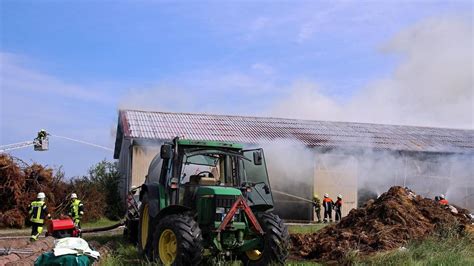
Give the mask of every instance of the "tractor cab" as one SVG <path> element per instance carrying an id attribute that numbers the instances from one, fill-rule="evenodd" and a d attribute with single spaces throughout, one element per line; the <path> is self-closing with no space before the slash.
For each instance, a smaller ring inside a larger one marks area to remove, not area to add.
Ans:
<path id="1" fill-rule="evenodd" d="M 250 206 L 260 205 L 272 208 L 273 202 L 267 173 L 263 158 L 263 153 L 260 149 L 252 150 L 244 150 L 236 148 L 235 143 L 232 148 L 204 147 L 196 147 L 183 145 L 182 157 L 180 165 L 179 192 L 179 197 L 178 204 L 194 208 L 197 198 L 199 188 L 203 186 L 233 188 L 240 190 Z"/>

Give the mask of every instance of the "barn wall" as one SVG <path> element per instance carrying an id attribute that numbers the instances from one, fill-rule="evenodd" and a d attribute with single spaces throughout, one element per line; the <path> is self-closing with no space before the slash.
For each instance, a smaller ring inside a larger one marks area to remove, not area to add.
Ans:
<path id="1" fill-rule="evenodd" d="M 341 194 L 343 198 L 343 204 L 342 215 L 346 216 L 351 209 L 357 207 L 358 169 L 357 159 L 351 156 L 330 154 L 318 154 L 316 158 L 314 177 L 314 186 L 313 191 L 322 199 L 324 194 L 328 193 L 335 203 L 338 194 Z M 323 211 L 321 211 L 321 215 L 323 216 Z M 334 218 L 334 212 L 333 214 L 333 220 Z"/>
<path id="2" fill-rule="evenodd" d="M 160 150 L 160 146 L 142 146 L 134 145 L 132 149 L 133 150 L 132 163 L 132 175 L 129 181 L 130 188 L 132 186 L 139 186 L 143 184 L 145 180 L 148 170 L 150 163 L 154 157 L 158 154 Z"/>
<path id="3" fill-rule="evenodd" d="M 125 200 L 127 195 L 129 179 L 130 179 L 130 171 L 131 167 L 130 162 L 130 154 L 129 150 L 130 140 L 128 139 L 123 139 L 119 157 L 118 164 L 120 176 L 119 188 L 119 192 L 123 200 Z"/>

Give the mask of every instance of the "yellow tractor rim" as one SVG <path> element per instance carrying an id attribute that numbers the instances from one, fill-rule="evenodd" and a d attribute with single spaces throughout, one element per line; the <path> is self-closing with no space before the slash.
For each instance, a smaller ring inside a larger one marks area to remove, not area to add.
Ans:
<path id="1" fill-rule="evenodd" d="M 263 253 L 256 249 L 254 250 L 250 250 L 246 251 L 246 254 L 249 259 L 255 261 L 260 259 L 263 255 Z"/>
<path id="2" fill-rule="evenodd" d="M 165 229 L 160 236 L 159 241 L 159 255 L 162 262 L 166 265 L 171 265 L 174 261 L 177 255 L 177 239 L 175 233 L 170 229 Z"/>
<path id="3" fill-rule="evenodd" d="M 141 221 L 141 243 L 140 243 L 143 250 L 146 248 L 147 240 L 148 240 L 149 224 L 149 212 L 148 205 L 146 204 L 143 209 L 143 213 Z"/>

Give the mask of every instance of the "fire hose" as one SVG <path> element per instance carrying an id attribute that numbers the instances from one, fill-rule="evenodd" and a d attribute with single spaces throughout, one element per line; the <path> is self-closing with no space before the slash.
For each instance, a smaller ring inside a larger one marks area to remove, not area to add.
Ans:
<path id="1" fill-rule="evenodd" d="M 124 221 L 122 219 L 121 221 L 113 225 L 105 227 L 93 228 L 81 229 L 82 234 L 83 233 L 87 233 L 98 232 L 111 230 L 119 227 L 123 225 L 124 225 Z"/>
<path id="2" fill-rule="evenodd" d="M 286 195 L 287 196 L 302 200 L 303 201 L 310 202 L 308 203 L 313 203 L 313 201 L 309 200 L 305 198 L 304 198 L 294 195 L 280 191 L 276 190 L 273 189 L 272 191 L 278 194 Z"/>
<path id="3" fill-rule="evenodd" d="M 30 248 L 24 248 L 20 249 L 16 248 L 0 248 L 0 256 L 8 255 L 13 253 L 18 254 L 31 254 L 35 252 Z"/>

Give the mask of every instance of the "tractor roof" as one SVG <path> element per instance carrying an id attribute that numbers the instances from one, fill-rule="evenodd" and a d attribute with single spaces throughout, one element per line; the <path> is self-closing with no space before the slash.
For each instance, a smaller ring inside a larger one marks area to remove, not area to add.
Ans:
<path id="1" fill-rule="evenodd" d="M 209 147 L 214 147 L 225 148 L 236 149 L 240 150 L 243 149 L 243 145 L 238 143 L 230 142 L 213 141 L 195 140 L 180 139 L 178 142 L 179 145 L 200 146 Z"/>

